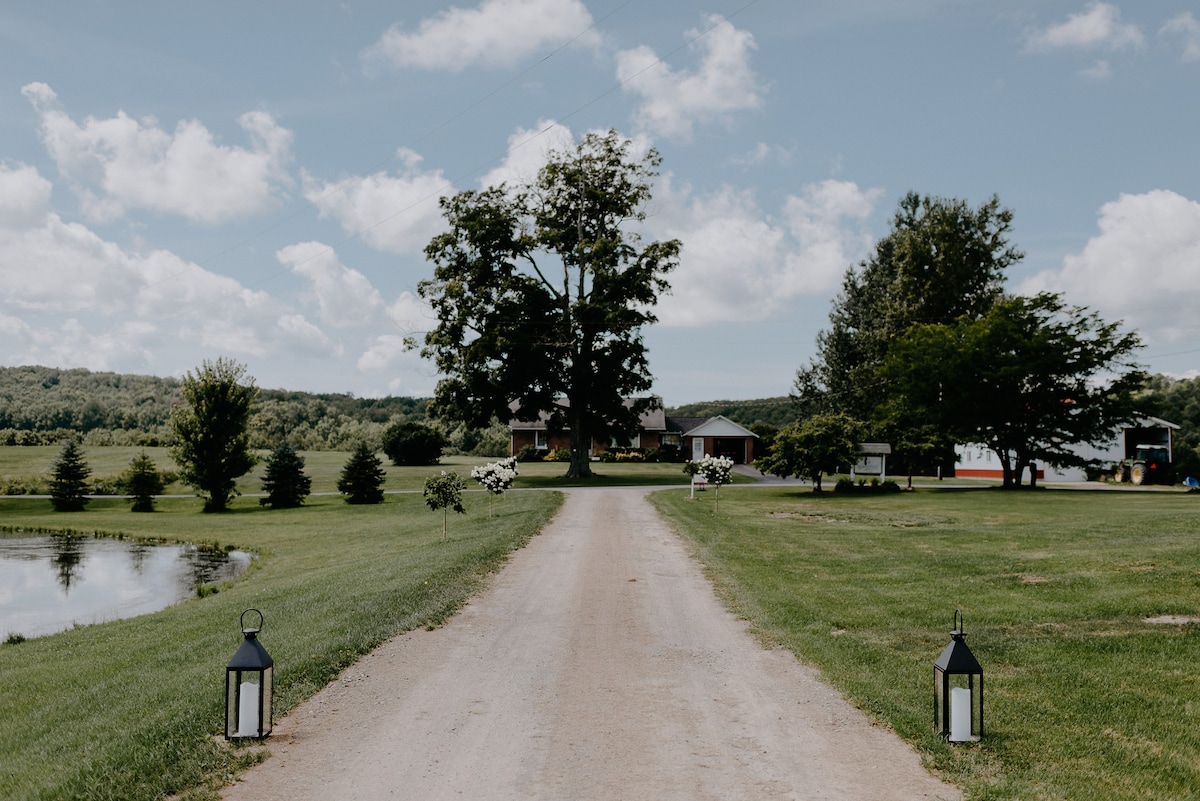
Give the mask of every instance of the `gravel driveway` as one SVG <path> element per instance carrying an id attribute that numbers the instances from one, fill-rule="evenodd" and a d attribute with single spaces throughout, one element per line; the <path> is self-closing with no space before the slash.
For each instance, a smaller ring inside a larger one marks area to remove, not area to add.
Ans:
<path id="1" fill-rule="evenodd" d="M 651 508 L 642 489 L 571 489 L 558 516 L 496 576 L 493 584 L 441 629 L 408 633 L 384 645 L 282 721 L 268 742 L 273 756 L 223 792 L 224 801 L 519 799 L 578 801 L 733 799 L 960 799 L 960 791 L 929 776 L 912 750 L 852 708 L 786 651 L 764 650 L 720 603 L 685 547 Z"/>

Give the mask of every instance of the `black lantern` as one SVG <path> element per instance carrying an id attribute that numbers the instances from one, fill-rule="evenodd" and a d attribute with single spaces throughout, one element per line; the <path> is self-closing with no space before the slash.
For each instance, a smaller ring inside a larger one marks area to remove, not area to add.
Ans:
<path id="1" fill-rule="evenodd" d="M 934 663 L 935 692 L 934 724 L 943 738 L 951 742 L 967 742 L 981 739 L 983 735 L 983 670 L 965 642 L 966 633 L 963 629 L 961 612 L 956 609 L 951 641 Z M 978 677 L 978 693 L 974 685 Z"/>
<path id="2" fill-rule="evenodd" d="M 225 739 L 264 738 L 270 734 L 273 724 L 272 710 L 273 692 L 273 660 L 256 636 L 262 628 L 263 616 L 258 609 L 246 609 L 239 620 L 244 638 L 243 642 L 227 666 L 225 699 Z M 259 626 L 254 628 L 246 627 L 244 619 L 249 612 L 259 615 Z"/>

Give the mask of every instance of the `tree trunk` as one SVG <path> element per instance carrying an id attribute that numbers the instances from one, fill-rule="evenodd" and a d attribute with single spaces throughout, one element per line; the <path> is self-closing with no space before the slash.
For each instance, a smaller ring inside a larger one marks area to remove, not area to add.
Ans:
<path id="1" fill-rule="evenodd" d="M 1002 485 L 1003 489 L 1011 489 L 1013 486 L 1013 471 L 1008 451 L 998 448 L 993 450 L 997 455 L 1002 468 L 1002 474 L 1003 478 Z"/>
<path id="2" fill-rule="evenodd" d="M 582 430 L 582 419 L 573 415 L 570 424 L 570 443 L 571 459 L 566 478 L 591 478 L 593 474 L 590 465 L 590 436 Z"/>

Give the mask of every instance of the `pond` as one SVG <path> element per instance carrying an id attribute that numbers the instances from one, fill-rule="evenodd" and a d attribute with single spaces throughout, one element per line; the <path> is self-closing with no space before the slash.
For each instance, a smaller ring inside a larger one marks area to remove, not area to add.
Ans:
<path id="1" fill-rule="evenodd" d="M 142 543 L 111 539 L 59 535 L 0 538 L 0 641 L 12 635 L 36 637 L 83 625 L 137 616 L 158 610 L 196 595 L 196 585 L 235 578 L 249 565 L 251 556 L 243 551 L 215 552 L 191 545 Z"/>

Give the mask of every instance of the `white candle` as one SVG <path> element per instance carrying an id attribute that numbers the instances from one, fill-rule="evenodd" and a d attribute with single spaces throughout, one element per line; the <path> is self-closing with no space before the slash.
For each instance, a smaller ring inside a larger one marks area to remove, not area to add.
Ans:
<path id="1" fill-rule="evenodd" d="M 971 740 L 971 722 L 972 706 L 971 691 L 966 688 L 957 687 L 951 689 L 950 698 L 950 730 L 949 741 L 954 742 L 965 742 Z"/>
<path id="2" fill-rule="evenodd" d="M 259 735 L 258 705 L 259 695 L 259 685 L 249 682 L 243 682 L 240 686 L 240 699 L 238 725 L 238 736 L 249 737 L 255 737 Z"/>

